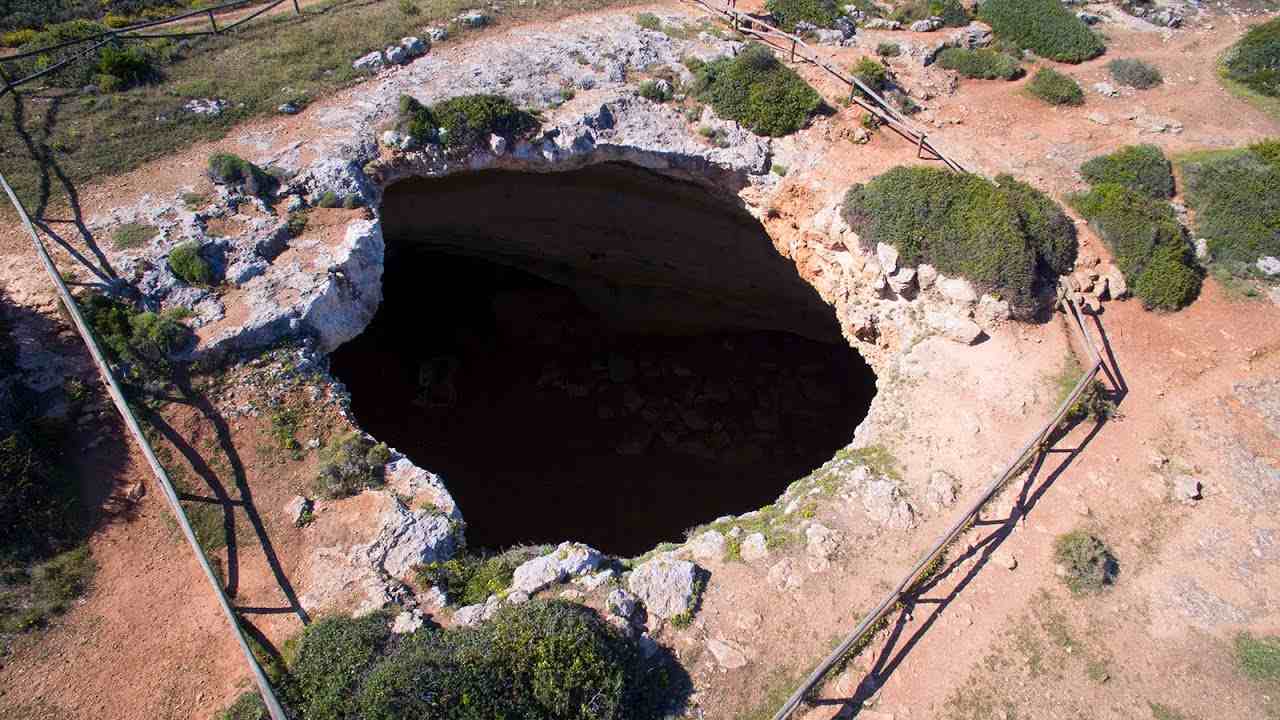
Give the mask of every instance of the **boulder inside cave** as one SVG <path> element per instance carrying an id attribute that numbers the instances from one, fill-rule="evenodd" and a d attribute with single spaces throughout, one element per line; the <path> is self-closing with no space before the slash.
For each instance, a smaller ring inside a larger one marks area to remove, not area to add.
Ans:
<path id="1" fill-rule="evenodd" d="M 851 440 L 874 395 L 874 374 L 841 337 L 833 311 L 776 251 L 761 225 L 735 203 L 708 190 L 627 165 L 609 164 L 550 174 L 489 171 L 401 182 L 387 189 L 381 213 L 387 246 L 383 304 L 365 333 L 332 353 L 333 372 L 348 386 L 359 425 L 442 477 L 465 515 L 470 546 L 492 549 L 572 538 L 622 556 L 638 554 L 663 541 L 679 541 L 689 527 L 765 505 Z"/>

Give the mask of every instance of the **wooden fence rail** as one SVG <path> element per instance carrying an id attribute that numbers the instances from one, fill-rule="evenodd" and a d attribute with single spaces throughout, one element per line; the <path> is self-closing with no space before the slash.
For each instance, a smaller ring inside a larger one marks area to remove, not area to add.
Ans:
<path id="1" fill-rule="evenodd" d="M 172 513 L 206 578 L 244 655 L 262 699 L 272 720 L 289 720 L 265 675 L 255 659 L 239 620 L 207 558 L 181 505 L 175 489 L 166 471 L 157 458 L 129 405 L 102 351 L 46 249 L 24 208 L 4 176 L 0 172 L 0 184 L 13 205 L 30 237 L 42 266 L 53 284 L 78 333 L 85 344 L 113 403 L 123 419 L 129 433 L 143 454 L 161 489 Z"/>

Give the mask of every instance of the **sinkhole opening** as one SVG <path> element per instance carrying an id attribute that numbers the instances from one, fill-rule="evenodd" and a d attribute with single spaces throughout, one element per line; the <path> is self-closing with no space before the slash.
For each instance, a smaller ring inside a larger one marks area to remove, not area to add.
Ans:
<path id="1" fill-rule="evenodd" d="M 388 187 L 381 211 L 387 247 L 382 304 L 366 332 L 333 352 L 331 370 L 348 387 L 358 424 L 443 478 L 467 520 L 468 544 L 485 550 L 574 538 L 621 557 L 636 555 L 663 541 L 680 541 L 687 528 L 765 505 L 850 442 L 874 395 L 875 375 L 841 336 L 832 310 L 776 251 L 762 226 L 740 207 L 702 188 L 624 164 L 606 164 L 551 174 L 486 171 L 439 179 L 413 179 Z"/>

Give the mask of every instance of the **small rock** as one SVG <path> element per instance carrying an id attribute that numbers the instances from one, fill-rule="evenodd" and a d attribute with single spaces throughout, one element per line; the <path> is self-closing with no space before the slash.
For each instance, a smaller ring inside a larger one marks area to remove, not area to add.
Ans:
<path id="1" fill-rule="evenodd" d="M 1105 279 L 1108 293 L 1111 299 L 1120 299 L 1128 295 L 1127 281 L 1119 268 L 1113 265 L 1104 266 L 1100 276 Z"/>
<path id="2" fill-rule="evenodd" d="M 1192 503 L 1202 498 L 1201 489 L 1201 483 L 1193 476 L 1185 474 L 1181 474 L 1173 478 L 1172 483 L 1172 495 L 1175 500 L 1186 503 Z"/>
<path id="3" fill-rule="evenodd" d="M 438 43 L 447 39 L 449 35 L 447 27 L 441 26 L 433 26 L 425 29 L 424 31 L 431 43 Z"/>
<path id="4" fill-rule="evenodd" d="M 1000 566 L 1012 571 L 1016 569 L 1018 565 L 1016 557 L 1008 551 L 1000 549 L 994 552 L 991 557 L 993 562 Z"/>
<path id="5" fill-rule="evenodd" d="M 769 553 L 767 546 L 767 541 L 765 537 L 762 533 L 757 532 L 747 535 L 741 543 L 740 552 L 742 559 L 749 562 L 753 562 L 767 557 Z"/>
<path id="6" fill-rule="evenodd" d="M 1092 86 L 1095 92 L 1106 97 L 1117 97 L 1120 93 L 1118 89 L 1112 84 L 1105 82 L 1099 82 Z"/>
<path id="7" fill-rule="evenodd" d="M 696 589 L 698 582 L 698 567 L 691 562 L 666 558 L 656 558 L 640 565 L 628 576 L 628 587 L 643 603 L 650 615 L 666 619 L 691 611 L 697 602 Z"/>
<path id="8" fill-rule="evenodd" d="M 416 58 L 426 53 L 429 48 L 428 43 L 421 38 L 410 36 L 401 39 L 400 45 L 410 58 Z"/>
<path id="9" fill-rule="evenodd" d="M 785 558 L 768 571 L 768 581 L 780 590 L 788 590 L 795 589 L 801 586 L 804 579 L 797 573 L 794 562 L 791 558 Z"/>
<path id="10" fill-rule="evenodd" d="M 902 268 L 887 278 L 887 282 L 890 288 L 896 293 L 900 295 L 906 293 L 912 288 L 916 275 L 916 271 L 911 268 Z"/>
<path id="11" fill-rule="evenodd" d="M 913 22 L 909 25 L 909 30 L 913 32 L 924 33 L 936 31 L 942 26 L 942 20 L 938 17 L 931 17 Z"/>
<path id="12" fill-rule="evenodd" d="M 840 544 L 840 536 L 838 532 L 819 523 L 815 522 L 806 528 L 806 550 L 810 556 L 824 559 L 828 559 L 836 553 Z"/>
<path id="13" fill-rule="evenodd" d="M 709 530 L 695 537 L 690 543 L 690 547 L 693 557 L 698 560 L 704 561 L 719 560 L 723 558 L 725 550 L 725 539 L 722 533 L 715 530 Z"/>
<path id="14" fill-rule="evenodd" d="M 901 23 L 891 20 L 880 18 L 875 18 L 865 22 L 863 25 L 864 28 L 874 30 L 883 30 L 896 31 L 901 29 Z"/>
<path id="15" fill-rule="evenodd" d="M 407 49 L 400 45 L 393 45 L 386 48 L 384 52 L 384 56 L 387 63 L 393 65 L 400 65 L 406 63 L 410 58 Z"/>
<path id="16" fill-rule="evenodd" d="M 286 517 L 289 521 L 296 526 L 300 526 L 306 516 L 312 509 L 313 505 L 312 501 L 302 496 L 295 496 L 284 508 Z"/>
<path id="17" fill-rule="evenodd" d="M 966 345 L 973 345 L 984 336 L 983 329 L 970 319 L 950 314 L 931 311 L 926 313 L 926 322 L 943 337 L 958 343 Z"/>
<path id="18" fill-rule="evenodd" d="M 1077 13 L 1078 18 L 1087 25 L 1091 26 L 1099 23 L 1103 21 L 1103 17 L 1098 15 L 1093 14 L 1083 11 Z"/>
<path id="19" fill-rule="evenodd" d="M 899 257 L 899 253 L 897 249 L 891 245 L 884 243 L 878 243 L 876 249 L 877 257 L 883 272 L 886 276 L 891 275 L 897 270 L 897 265 Z"/>
<path id="20" fill-rule="evenodd" d="M 708 639 L 707 648 L 720 667 L 725 670 L 731 670 L 743 667 L 748 663 L 748 657 L 742 648 L 736 644 L 729 641 L 713 637 Z"/>
<path id="21" fill-rule="evenodd" d="M 508 142 L 506 138 L 496 134 L 491 134 L 489 138 L 489 146 L 494 155 L 501 156 L 505 154 L 508 146 Z"/>
<path id="22" fill-rule="evenodd" d="M 294 115 L 300 112 L 301 108 L 296 104 L 292 102 L 287 102 L 280 105 L 277 109 L 279 113 L 287 115 Z"/>
<path id="23" fill-rule="evenodd" d="M 1280 258 L 1273 256 L 1263 256 L 1258 259 L 1256 265 L 1259 270 L 1265 275 L 1269 277 L 1280 275 Z"/>
<path id="24" fill-rule="evenodd" d="M 484 27 L 490 23 L 490 17 L 480 10 L 471 10 L 456 17 L 454 20 L 464 27 L 475 28 Z"/>
<path id="25" fill-rule="evenodd" d="M 375 71 L 382 68 L 384 61 L 383 54 L 379 51 L 375 51 L 359 58 L 352 63 L 353 68 L 359 70 L 370 70 Z"/>
<path id="26" fill-rule="evenodd" d="M 1209 242 L 1207 238 L 1199 238 L 1195 240 L 1195 253 L 1197 260 L 1207 263 L 1211 260 L 1211 253 L 1209 247 Z"/>
<path id="27" fill-rule="evenodd" d="M 971 284 L 963 278 L 947 278 L 941 280 L 937 283 L 939 292 L 945 297 L 955 302 L 965 304 L 974 304 L 978 299 L 978 294 Z"/>
<path id="28" fill-rule="evenodd" d="M 555 583 L 562 582 L 596 569 L 604 558 L 597 550 L 585 545 L 565 542 L 550 553 L 523 563 L 514 571 L 511 588 L 531 595 Z"/>
<path id="29" fill-rule="evenodd" d="M 922 264 L 917 267 L 917 283 L 921 290 L 926 290 L 933 286 L 938 277 L 938 272 L 932 265 L 926 264 Z"/>
<path id="30" fill-rule="evenodd" d="M 617 588 L 610 592 L 606 600 L 606 607 L 609 613 L 625 620 L 630 621 L 636 613 L 638 600 L 635 595 L 621 588 Z"/>
<path id="31" fill-rule="evenodd" d="M 414 632 L 423 626 L 424 620 L 421 612 L 417 610 L 407 610 L 401 612 L 395 617 L 391 626 L 391 631 L 396 634 L 404 634 Z"/>
<path id="32" fill-rule="evenodd" d="M 957 496 L 957 481 L 953 476 L 943 470 L 936 470 L 931 475 L 925 493 L 926 500 L 935 511 L 953 505 Z"/>

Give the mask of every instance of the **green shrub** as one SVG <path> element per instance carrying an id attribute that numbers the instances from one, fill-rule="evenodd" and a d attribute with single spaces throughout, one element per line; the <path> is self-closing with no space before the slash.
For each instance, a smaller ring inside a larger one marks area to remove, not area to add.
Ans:
<path id="1" fill-rule="evenodd" d="M 1247 676 L 1255 680 L 1266 681 L 1280 680 L 1280 636 L 1255 637 L 1249 633 L 1240 633 L 1235 638 L 1234 647 L 1237 663 Z"/>
<path id="2" fill-rule="evenodd" d="M 1093 185 L 1108 183 L 1119 184 L 1157 199 L 1169 198 L 1174 195 L 1174 181 L 1171 165 L 1158 146 L 1148 144 L 1124 147 L 1110 154 L 1096 157 L 1081 165 L 1081 173 L 1085 180 Z"/>
<path id="3" fill-rule="evenodd" d="M 207 172 L 208 177 L 214 182 L 240 188 L 246 193 L 257 196 L 263 196 L 272 190 L 277 184 L 276 179 L 256 165 L 233 154 L 225 153 L 217 153 L 209 157 Z"/>
<path id="4" fill-rule="evenodd" d="M 342 202 L 341 198 L 334 190 L 327 190 L 318 198 L 317 205 L 321 208 L 331 209 L 339 207 Z"/>
<path id="5" fill-rule="evenodd" d="M 27 631 L 45 626 L 50 618 L 68 611 L 76 599 L 86 592 L 96 568 L 87 546 L 81 546 L 57 555 L 50 559 L 30 566 L 10 565 L 8 558 L 0 558 L 0 569 L 4 570 L 4 582 L 0 584 L 0 633 L 6 634 Z"/>
<path id="6" fill-rule="evenodd" d="M 834 0 L 767 0 L 766 8 L 774 17 L 778 25 L 787 31 L 794 31 L 797 22 L 806 22 L 820 28 L 830 28 L 841 14 Z"/>
<path id="7" fill-rule="evenodd" d="M 735 57 L 718 59 L 703 65 L 697 73 L 694 96 L 711 105 L 721 117 L 735 120 L 757 134 L 773 136 L 787 135 L 800 129 L 822 105 L 821 97 L 793 71 L 784 65 L 765 47 L 751 42 Z"/>
<path id="8" fill-rule="evenodd" d="M 953 70 L 968 78 L 1013 80 L 1022 75 L 1023 71 L 1018 61 L 1008 55 L 987 49 L 972 50 L 961 48 L 949 48 L 938 54 L 937 63 L 943 68 Z"/>
<path id="9" fill-rule="evenodd" d="M 1020 316 L 1028 316 L 1036 309 L 1035 292 L 1038 282 L 1051 282 L 1071 269 L 1078 245 L 1071 220 L 1044 194 L 1008 176 L 998 176 L 995 184 L 977 175 L 956 174 L 936 168 L 897 167 L 863 185 L 855 185 L 847 192 L 841 213 L 869 249 L 881 242 L 897 247 L 904 265 L 931 264 L 943 273 L 964 276 L 982 290 L 999 292 Z"/>
<path id="10" fill-rule="evenodd" d="M 1052 105 L 1067 105 L 1078 106 L 1084 104 L 1084 93 L 1080 86 L 1072 77 L 1058 72 L 1050 68 L 1041 68 L 1027 85 L 1028 91 L 1034 96 Z"/>
<path id="11" fill-rule="evenodd" d="M 911 0 L 903 4 L 898 5 L 890 15 L 890 19 L 906 24 L 932 17 L 939 17 L 942 21 L 944 27 L 961 27 L 967 25 L 970 20 L 969 14 L 961 3 L 956 0 Z"/>
<path id="12" fill-rule="evenodd" d="M 33 35 L 30 40 L 17 48 L 17 52 L 24 53 L 41 50 L 67 42 L 93 37 L 107 31 L 106 26 L 96 22 L 81 19 L 50 25 Z M 87 43 L 41 53 L 16 62 L 16 68 L 6 67 L 12 76 L 23 76 L 42 70 L 79 55 L 87 50 L 92 44 Z M 42 79 L 51 85 L 69 88 L 77 88 L 94 83 L 99 61 L 92 57 L 86 60 L 73 62 Z M 98 60 L 102 57 L 102 51 L 109 45 L 96 51 Z"/>
<path id="13" fill-rule="evenodd" d="M 1276 159 L 1280 149 L 1275 140 L 1253 146 L 1247 150 L 1211 154 L 1206 157 L 1182 162 L 1181 167 L 1187 204 L 1194 210 L 1195 235 L 1208 239 L 1208 246 L 1214 262 L 1226 265 L 1236 274 L 1249 273 L 1260 256 L 1280 256 L 1280 191 L 1280 163 Z"/>
<path id="14" fill-rule="evenodd" d="M 510 587 L 514 571 L 522 563 L 532 557 L 532 552 L 514 550 L 492 557 L 465 555 L 448 560 L 424 564 L 415 569 L 416 578 L 420 583 L 438 588 L 447 595 L 450 604 L 461 606 L 483 603 L 491 595 L 502 593 Z"/>
<path id="15" fill-rule="evenodd" d="M 643 97 L 653 102 L 662 103 L 671 99 L 673 94 L 669 84 L 664 84 L 652 79 L 648 79 L 641 82 L 638 89 L 639 94 Z"/>
<path id="16" fill-rule="evenodd" d="M 1055 560 L 1062 569 L 1063 580 L 1072 591 L 1078 594 L 1096 593 L 1113 584 L 1118 573 L 1118 565 L 1109 548 L 1099 539 L 1082 530 L 1077 530 L 1060 536 L 1055 540 L 1054 549 Z"/>
<path id="17" fill-rule="evenodd" d="M 219 714 L 218 720 L 270 720 L 266 707 L 257 691 L 245 691 L 230 707 Z"/>
<path id="18" fill-rule="evenodd" d="M 115 249 L 129 249 L 138 247 L 148 242 L 157 235 L 158 229 L 154 226 L 142 223 L 127 223 L 116 229 L 112 237 Z"/>
<path id="19" fill-rule="evenodd" d="M 37 32 L 33 29 L 22 29 L 4 33 L 0 37 L 0 45 L 10 48 L 16 48 L 30 43 L 35 39 Z"/>
<path id="20" fill-rule="evenodd" d="M 130 318 L 131 338 L 130 342 L 135 351 L 146 357 L 159 359 L 179 350 L 187 343 L 190 337 L 190 330 L 180 321 L 188 313 L 182 309 L 170 309 L 160 313 L 144 312 L 135 314 Z"/>
<path id="21" fill-rule="evenodd" d="M 1223 71 L 1226 77 L 1242 84 L 1258 93 L 1271 97 L 1280 97 L 1280 17 L 1252 27 L 1228 52 L 1223 62 Z"/>
<path id="22" fill-rule="evenodd" d="M 340 436 L 324 447 L 320 453 L 321 462 L 317 473 L 316 491 L 324 497 L 332 499 L 350 496 L 365 488 L 381 484 L 383 467 L 390 459 L 389 450 L 384 443 L 375 444 L 359 432 L 351 431 Z"/>
<path id="23" fill-rule="evenodd" d="M 1108 183 L 1096 186 L 1086 194 L 1074 196 L 1070 201 L 1109 246 L 1116 262 L 1136 296 L 1149 308 L 1176 310 L 1191 302 L 1199 292 L 1200 278 L 1181 226 L 1169 204 L 1119 184 Z"/>
<path id="24" fill-rule="evenodd" d="M 851 74 L 857 79 L 877 93 L 883 93 L 889 85 L 889 77 L 888 72 L 884 65 L 871 58 L 863 57 L 851 68 Z"/>
<path id="25" fill-rule="evenodd" d="M 877 47 L 877 55 L 881 57 L 898 57 L 901 53 L 901 49 L 899 43 L 887 42 L 880 42 Z"/>
<path id="26" fill-rule="evenodd" d="M 213 272 L 211 266 L 200 254 L 201 246 L 197 241 L 189 241 L 178 245 L 171 250 L 167 259 L 168 266 L 175 276 L 190 285 L 210 285 L 213 281 Z"/>
<path id="27" fill-rule="evenodd" d="M 407 16 L 416 16 L 420 13 L 420 9 L 414 1 L 415 0 L 399 0 L 399 8 L 402 13 Z"/>
<path id="28" fill-rule="evenodd" d="M 182 308 L 171 308 L 160 313 L 140 312 L 114 299 L 95 293 L 78 299 L 78 304 L 95 337 L 113 361 L 135 363 L 142 361 L 163 362 L 168 354 L 179 350 L 190 341 L 190 331 L 182 322 L 190 312 Z"/>
<path id="29" fill-rule="evenodd" d="M 1162 83 L 1163 79 L 1161 73 L 1153 66 L 1140 60 L 1132 59 L 1116 59 L 1108 63 L 1107 68 L 1113 79 L 1119 84 L 1140 89 L 1149 89 Z"/>
<path id="30" fill-rule="evenodd" d="M 980 6 L 979 19 L 990 25 L 996 37 L 1010 42 L 1025 50 L 1031 50 L 1040 56 L 1061 62 L 1078 63 L 1101 55 L 1106 50 L 1102 40 L 1070 10 L 1066 8 L 1057 0 L 985 0 Z"/>
<path id="31" fill-rule="evenodd" d="M 297 642 L 295 656 L 290 664 L 285 693 L 291 707 L 308 720 L 343 720 L 354 717 L 358 706 L 354 696 L 365 673 L 374 663 L 385 647 L 390 637 L 386 615 L 374 613 L 360 618 L 331 617 L 314 622 L 303 631 Z"/>
<path id="32" fill-rule="evenodd" d="M 508 99 L 499 95 L 478 94 L 461 96 L 445 100 L 428 107 L 407 95 L 401 97 L 399 128 L 419 143 L 439 142 L 451 151 L 464 152 L 471 149 L 490 134 L 495 134 L 508 138 L 524 136 L 537 128 L 538 121 L 531 113 L 521 110 Z"/>
<path id="33" fill-rule="evenodd" d="M 98 67 L 100 73 L 118 80 L 122 88 L 143 83 L 155 76 L 156 71 L 152 64 L 152 59 L 143 47 L 135 45 L 121 47 L 111 44 L 103 47 L 100 52 Z"/>
<path id="34" fill-rule="evenodd" d="M 308 217 L 306 212 L 300 211 L 289 213 L 286 225 L 290 237 L 295 238 L 299 237 L 305 232 L 308 222 Z"/>
<path id="35" fill-rule="evenodd" d="M 634 19 L 636 24 L 641 28 L 653 31 L 660 31 L 662 26 L 662 21 L 655 14 L 646 12 L 637 14 Z"/>

